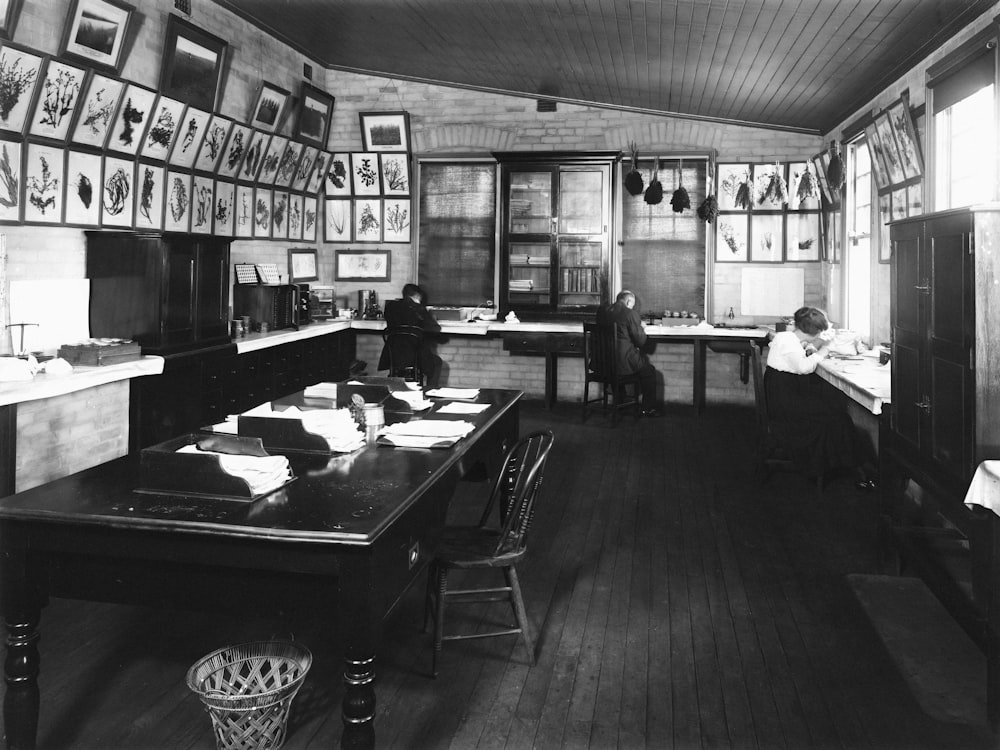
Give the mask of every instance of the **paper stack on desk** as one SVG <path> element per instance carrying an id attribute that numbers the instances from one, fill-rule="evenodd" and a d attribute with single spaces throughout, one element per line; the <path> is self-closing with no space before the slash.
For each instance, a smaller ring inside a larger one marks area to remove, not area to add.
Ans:
<path id="1" fill-rule="evenodd" d="M 416 420 L 404 423 L 397 423 L 386 427 L 379 433 L 379 440 L 395 446 L 406 447 L 449 447 L 475 429 L 475 425 L 466 421 L 434 420 Z"/>
<path id="2" fill-rule="evenodd" d="M 427 391 L 427 395 L 433 397 L 460 399 L 470 399 L 478 397 L 479 393 L 479 389 L 471 388 L 457 388 L 443 387 Z"/>
<path id="3" fill-rule="evenodd" d="M 365 434 L 359 429 L 348 408 L 334 409 L 310 409 L 302 410 L 294 406 L 282 411 L 273 410 L 268 402 L 245 412 L 244 416 L 290 419 L 296 419 L 301 421 L 304 429 L 308 432 L 320 436 L 325 439 L 331 451 L 344 453 L 356 450 L 365 445 Z"/>
<path id="4" fill-rule="evenodd" d="M 219 457 L 220 466 L 226 473 L 240 478 L 247 482 L 253 496 L 264 494 L 280 487 L 291 479 L 291 473 L 287 456 L 264 456 L 238 455 L 202 450 L 195 444 L 189 444 L 177 450 L 177 453 L 190 453 L 214 455 Z"/>
<path id="5" fill-rule="evenodd" d="M 433 406 L 433 402 L 425 398 L 422 392 L 418 390 L 414 391 L 410 390 L 404 391 L 391 391 L 392 397 L 403 401 L 408 404 L 413 411 L 421 411 L 429 408 Z"/>
<path id="6" fill-rule="evenodd" d="M 308 386 L 304 390 L 304 396 L 311 398 L 324 398 L 336 400 L 337 396 L 337 383 L 329 382 L 323 382 Z"/>

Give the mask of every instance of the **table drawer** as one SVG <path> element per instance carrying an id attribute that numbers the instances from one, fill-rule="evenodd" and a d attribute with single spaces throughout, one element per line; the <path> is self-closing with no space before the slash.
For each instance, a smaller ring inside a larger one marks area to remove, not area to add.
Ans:
<path id="1" fill-rule="evenodd" d="M 532 333 L 509 333 L 503 334 L 503 348 L 507 351 L 517 353 L 540 354 L 548 353 L 565 354 L 581 354 L 583 347 L 583 333 Z"/>

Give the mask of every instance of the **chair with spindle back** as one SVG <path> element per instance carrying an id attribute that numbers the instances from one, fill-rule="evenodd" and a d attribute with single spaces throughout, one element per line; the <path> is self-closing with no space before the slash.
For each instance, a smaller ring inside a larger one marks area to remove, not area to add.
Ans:
<path id="1" fill-rule="evenodd" d="M 614 324 L 600 324 L 586 321 L 584 325 L 583 358 L 585 370 L 584 391 L 582 402 L 582 418 L 584 422 L 591 410 L 599 409 L 606 412 L 610 409 L 612 425 L 616 425 L 620 410 L 633 407 L 637 418 L 640 414 L 639 403 L 640 381 L 638 373 L 630 373 L 624 374 L 619 371 L 616 349 L 616 328 Z M 595 397 L 590 397 L 590 384 L 596 384 L 600 389 Z M 632 390 L 632 395 L 627 394 L 630 386 Z"/>

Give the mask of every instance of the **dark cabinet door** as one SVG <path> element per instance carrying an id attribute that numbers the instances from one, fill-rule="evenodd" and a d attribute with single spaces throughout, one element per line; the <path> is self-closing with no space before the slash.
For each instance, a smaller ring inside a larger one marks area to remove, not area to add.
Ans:
<path id="1" fill-rule="evenodd" d="M 162 305 L 160 339 L 163 346 L 173 348 L 192 344 L 196 339 L 196 269 L 197 257 L 196 246 L 190 243 L 172 241 L 165 244 L 163 250 L 164 276 L 165 280 L 162 286 Z"/>
<path id="2" fill-rule="evenodd" d="M 922 249 L 924 234 L 923 223 L 917 222 L 892 227 L 892 269 L 891 282 L 893 303 L 891 313 L 893 350 L 892 361 L 892 422 L 897 438 L 914 450 L 919 450 L 925 422 L 923 418 L 924 411 L 923 354 L 925 343 L 924 314 L 929 288 Z"/>
<path id="3" fill-rule="evenodd" d="M 228 313 L 229 291 L 229 244 L 223 241 L 206 239 L 198 242 L 198 253 L 196 287 L 198 291 L 196 314 L 197 335 L 199 339 L 205 340 L 223 338 L 229 336 L 229 317 Z"/>

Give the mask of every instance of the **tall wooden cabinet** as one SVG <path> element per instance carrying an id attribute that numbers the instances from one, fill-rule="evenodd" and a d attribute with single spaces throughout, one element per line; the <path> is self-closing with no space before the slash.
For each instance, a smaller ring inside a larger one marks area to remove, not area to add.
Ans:
<path id="1" fill-rule="evenodd" d="M 891 225 L 892 259 L 892 414 L 893 452 L 942 489 L 963 496 L 976 467 L 983 459 L 1000 458 L 1000 246 L 1000 205 L 982 208 L 953 210 L 900 221 Z"/>
<path id="2" fill-rule="evenodd" d="M 590 312 L 607 299 L 612 230 L 613 169 L 620 153 L 517 153 L 494 153 L 501 166 L 501 197 L 500 267 L 501 311 L 513 310 L 520 315 Z"/>
<path id="3" fill-rule="evenodd" d="M 202 348 L 229 342 L 229 241 L 221 238 L 176 234 L 88 231 L 86 271 L 91 285 L 90 323 L 92 336 L 130 338 L 139 342 L 146 353 L 162 354 Z"/>

